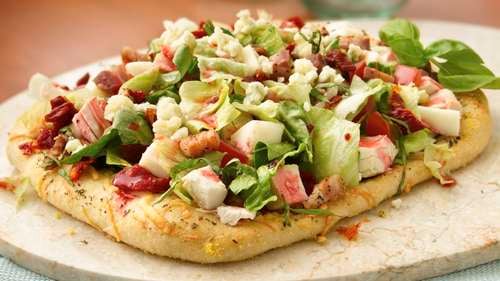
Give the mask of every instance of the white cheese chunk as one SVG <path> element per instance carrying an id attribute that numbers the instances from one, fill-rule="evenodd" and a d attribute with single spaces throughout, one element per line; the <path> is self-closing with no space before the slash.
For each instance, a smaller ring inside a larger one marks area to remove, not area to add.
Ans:
<path id="1" fill-rule="evenodd" d="M 107 102 L 104 113 L 104 118 L 107 120 L 112 121 L 116 113 L 121 110 L 126 109 L 134 110 L 134 104 L 131 99 L 126 96 L 122 95 L 114 95 L 109 98 Z"/>
<path id="2" fill-rule="evenodd" d="M 359 167 L 361 175 L 364 178 L 371 177 L 384 172 L 388 170 L 392 164 L 398 152 L 398 150 L 388 137 L 384 135 L 378 135 L 380 136 L 368 137 L 361 137 L 359 146 L 360 156 Z"/>
<path id="3" fill-rule="evenodd" d="M 245 208 L 230 206 L 219 206 L 217 209 L 217 214 L 219 218 L 222 223 L 227 224 L 233 226 L 237 224 L 239 220 L 244 219 L 249 219 L 253 220 L 255 218 L 256 214 L 257 213 L 249 211 Z"/>
<path id="4" fill-rule="evenodd" d="M 267 121 L 255 120 L 251 120 L 239 129 L 233 134 L 231 138 L 231 142 L 239 149 L 243 152 L 248 154 L 252 152 L 257 142 L 263 142 L 267 144 L 280 143 L 284 129 L 283 124 L 275 122 Z"/>
<path id="5" fill-rule="evenodd" d="M 139 165 L 151 172 L 154 176 L 167 178 L 169 175 L 170 169 L 174 166 L 179 162 L 185 159 L 177 143 L 167 138 L 159 138 L 154 140 L 152 144 L 148 146 L 146 150 L 143 154 L 140 160 Z"/>
<path id="6" fill-rule="evenodd" d="M 219 178 L 217 174 L 212 170 L 210 166 L 205 166 L 191 171 L 182 178 L 183 186 L 199 206 L 204 209 L 211 210 L 220 206 L 223 202 L 227 194 L 227 190 L 224 184 Z"/>
<path id="7" fill-rule="evenodd" d="M 451 109 L 443 109 L 431 107 L 418 106 L 418 111 L 420 114 L 422 121 L 429 125 L 431 129 L 437 133 L 448 136 L 458 136 L 460 131 L 460 122 L 461 116 L 460 111 L 455 110 Z"/>

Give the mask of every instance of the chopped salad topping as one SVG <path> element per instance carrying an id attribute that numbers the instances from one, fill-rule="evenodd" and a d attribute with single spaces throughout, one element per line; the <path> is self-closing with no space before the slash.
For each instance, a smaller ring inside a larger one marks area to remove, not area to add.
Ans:
<path id="1" fill-rule="evenodd" d="M 305 22 L 297 17 L 279 21 L 261 10 L 255 19 L 247 9 L 239 12 L 232 27 L 207 20 L 198 24 L 184 18 L 164 22 L 165 32 L 150 42 L 147 53 L 125 48 L 121 52 L 122 63 L 103 70 L 94 76 L 84 75 L 73 90 L 56 84 L 38 73 L 30 81 L 30 94 L 51 102 L 51 110 L 45 117 L 44 126 L 33 141 L 21 145 L 20 149 L 27 155 L 48 150 L 52 167 L 72 164 L 70 179 L 76 183 L 88 167 L 111 169 L 115 174 L 113 183 L 121 193 L 142 192 L 162 193 L 155 202 L 174 195 L 194 206 L 216 212 L 224 224 L 235 225 L 242 219 L 255 219 L 256 213 L 281 210 L 287 219 L 290 212 L 306 215 L 333 215 L 323 206 L 342 197 L 346 191 L 364 179 L 384 173 L 396 165 L 405 165 L 411 154 L 424 152 L 424 163 L 444 186 L 452 182 L 444 167 L 451 154 L 448 143 L 439 142 L 443 137 L 459 137 L 460 131 L 461 105 L 453 93 L 485 88 L 498 88 L 500 83 L 474 51 L 459 41 L 439 40 L 425 48 L 420 41 L 418 28 L 411 22 L 400 19 L 392 20 L 381 28 L 380 40 L 345 22 Z M 339 231 L 351 240 L 356 236 L 358 226 Z"/>

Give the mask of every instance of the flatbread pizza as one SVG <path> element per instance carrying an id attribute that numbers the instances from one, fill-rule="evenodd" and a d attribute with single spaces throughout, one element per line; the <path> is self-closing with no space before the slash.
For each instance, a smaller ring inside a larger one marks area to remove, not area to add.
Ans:
<path id="1" fill-rule="evenodd" d="M 453 188 L 455 181 L 449 172 L 465 166 L 477 157 L 487 145 L 491 134 L 491 119 L 486 98 L 480 88 L 497 88 L 496 77 L 484 65 L 480 57 L 464 43 L 452 40 L 438 40 L 425 48 L 420 41 L 418 28 L 411 22 L 400 19 L 392 20 L 382 27 L 378 39 L 347 23 L 331 22 L 304 22 L 298 17 L 278 21 L 263 11 L 254 19 L 248 11 L 240 11 L 232 27 L 208 21 L 196 24 L 189 20 L 165 21 L 165 33 L 151 41 L 147 52 L 123 48 L 121 64 L 107 67 L 95 75 L 86 74 L 72 88 L 52 82 L 39 73 L 30 80 L 29 93 L 38 99 L 31 109 L 21 115 L 9 134 L 7 155 L 25 182 L 30 182 L 41 199 L 121 242 L 153 254 L 201 263 L 239 261 L 301 240 L 315 238 L 321 241 L 340 219 L 357 215 L 400 193 L 408 192 L 419 183 L 434 178 L 445 188 Z M 340 230 L 349 239 L 355 238 L 356 227 Z M 1 186 L 16 189 L 14 179 L 4 179 Z"/>

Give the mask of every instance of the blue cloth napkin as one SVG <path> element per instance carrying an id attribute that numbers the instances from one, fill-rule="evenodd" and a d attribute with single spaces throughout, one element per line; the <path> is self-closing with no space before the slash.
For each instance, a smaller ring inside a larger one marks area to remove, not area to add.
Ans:
<path id="1" fill-rule="evenodd" d="M 427 281 L 496 281 L 500 280 L 500 260 L 498 260 L 493 262 L 450 274 L 430 279 Z M 53 280 L 28 270 L 15 264 L 8 259 L 0 256 L 0 280 L 5 281 L 51 281 Z M 59 280 L 63 281 L 67 280 Z"/>

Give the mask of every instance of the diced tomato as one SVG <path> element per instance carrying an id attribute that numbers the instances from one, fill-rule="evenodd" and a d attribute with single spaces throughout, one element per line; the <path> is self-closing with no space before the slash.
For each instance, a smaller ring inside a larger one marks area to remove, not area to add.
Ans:
<path id="1" fill-rule="evenodd" d="M 121 190 L 127 192 L 141 191 L 146 192 L 160 193 L 166 191 L 169 187 L 170 178 L 162 178 L 154 176 L 153 174 L 146 169 L 138 165 L 133 165 L 135 166 L 125 168 L 119 172 L 114 176 L 112 184 L 117 187 Z"/>
<path id="2" fill-rule="evenodd" d="M 356 239 L 359 232 L 359 229 L 361 225 L 361 223 L 358 223 L 353 225 L 347 226 L 342 226 L 336 229 L 337 233 L 338 233 L 344 236 L 347 240 L 351 241 Z"/>
<path id="3" fill-rule="evenodd" d="M 221 140 L 219 146 L 218 151 L 226 153 L 222 159 L 221 164 L 222 168 L 223 167 L 231 160 L 237 158 L 235 159 L 239 159 L 241 163 L 247 164 L 249 160 L 247 156 L 243 153 L 238 150 L 231 145 Z"/>
<path id="4" fill-rule="evenodd" d="M 404 65 L 397 65 L 395 71 L 394 75 L 395 77 L 395 82 L 399 84 L 406 85 L 410 84 L 412 82 L 416 84 L 417 85 L 419 85 L 421 81 L 421 71 L 417 68 Z"/>
<path id="5" fill-rule="evenodd" d="M 374 111 L 369 114 L 368 115 L 364 122 L 363 126 L 365 134 L 368 136 L 386 135 L 390 138 L 392 139 L 391 135 L 391 129 L 389 124 L 382 116 L 379 112 L 375 111 Z"/>
<path id="6" fill-rule="evenodd" d="M 83 160 L 73 165 L 70 171 L 70 175 L 69 175 L 72 182 L 77 182 L 80 178 L 83 173 L 94 161 L 92 158 L 90 159 Z"/>

